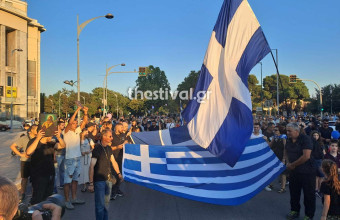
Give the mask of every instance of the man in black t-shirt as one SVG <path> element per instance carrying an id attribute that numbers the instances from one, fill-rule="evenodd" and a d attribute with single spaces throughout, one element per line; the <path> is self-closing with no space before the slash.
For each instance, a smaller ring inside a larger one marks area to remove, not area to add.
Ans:
<path id="1" fill-rule="evenodd" d="M 159 125 L 158 127 L 155 120 L 153 120 L 151 124 L 151 128 L 150 126 L 149 131 L 158 131 L 159 129 Z"/>
<path id="2" fill-rule="evenodd" d="M 91 192 L 95 191 L 95 209 L 96 219 L 107 220 L 108 218 L 108 212 L 112 183 L 108 178 L 112 178 L 111 168 L 113 168 L 117 175 L 117 182 L 122 180 L 122 176 L 119 170 L 118 165 L 113 155 L 112 150 L 110 146 L 112 141 L 112 133 L 111 129 L 107 129 L 102 131 L 101 142 L 96 144 L 92 154 L 91 162 L 89 170 L 89 178 L 90 184 L 88 189 Z"/>
<path id="3" fill-rule="evenodd" d="M 287 169 L 291 171 L 289 180 L 290 198 L 291 212 L 287 215 L 287 219 L 295 219 L 299 217 L 300 207 L 300 201 L 301 191 L 303 190 L 304 197 L 305 213 L 305 219 L 312 219 L 314 215 L 315 211 L 315 200 L 316 168 L 315 163 L 311 155 L 313 145 L 310 137 L 300 133 L 300 128 L 299 124 L 295 123 L 289 123 L 287 126 L 287 133 L 288 139 L 286 145 L 286 153 L 288 161 L 287 165 Z"/>
<path id="4" fill-rule="evenodd" d="M 31 139 L 28 143 L 27 146 L 26 154 L 31 157 L 31 170 L 30 170 L 33 192 L 31 202 L 31 204 L 36 204 L 40 202 L 45 200 L 48 196 L 52 195 L 53 191 L 55 175 L 54 158 L 54 152 L 55 140 L 51 137 L 44 137 L 45 133 L 41 129 L 35 138 Z M 61 137 L 58 131 L 54 134 L 59 143 L 60 148 L 65 148 L 65 143 Z"/>
<path id="5" fill-rule="evenodd" d="M 329 121 L 326 119 L 324 119 L 322 125 L 319 129 L 321 136 L 322 137 L 320 137 L 322 141 L 323 141 L 325 145 L 329 145 L 329 144 L 331 140 L 331 134 L 333 130 L 333 128 L 329 127 Z"/>
<path id="6" fill-rule="evenodd" d="M 123 147 L 123 145 L 127 143 L 128 142 L 126 139 L 126 135 L 124 132 L 124 128 L 122 123 L 117 123 L 115 127 L 115 130 L 113 134 L 112 135 L 113 138 L 111 147 L 113 151 L 114 156 L 118 164 L 121 173 L 122 169 Z M 112 188 L 111 199 L 113 200 L 117 198 L 117 196 L 124 196 L 124 193 L 119 189 L 120 183 L 118 180 L 115 185 Z"/>

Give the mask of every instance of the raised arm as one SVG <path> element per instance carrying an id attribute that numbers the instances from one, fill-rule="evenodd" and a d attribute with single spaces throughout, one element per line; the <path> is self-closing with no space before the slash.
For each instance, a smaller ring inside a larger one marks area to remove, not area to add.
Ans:
<path id="1" fill-rule="evenodd" d="M 56 133 L 55 134 L 57 138 L 59 143 L 57 148 L 58 150 L 62 149 L 66 147 L 66 145 L 64 141 L 61 137 L 60 135 L 60 131 L 56 131 Z"/>
<path id="2" fill-rule="evenodd" d="M 80 126 L 81 129 L 85 128 L 86 123 L 87 125 L 88 119 L 88 107 L 83 107 L 84 115 L 83 120 Z"/>
<path id="3" fill-rule="evenodd" d="M 75 118 L 79 111 L 80 111 L 81 107 L 78 106 L 77 110 L 76 110 L 70 119 L 68 124 L 67 125 L 65 129 L 65 134 L 70 130 L 73 122 L 74 122 Z"/>
<path id="4" fill-rule="evenodd" d="M 27 147 L 26 154 L 28 156 L 32 155 L 36 149 L 38 145 L 38 144 L 43 137 L 45 136 L 45 131 L 44 133 L 41 129 L 38 133 L 36 138 L 31 145 Z"/>

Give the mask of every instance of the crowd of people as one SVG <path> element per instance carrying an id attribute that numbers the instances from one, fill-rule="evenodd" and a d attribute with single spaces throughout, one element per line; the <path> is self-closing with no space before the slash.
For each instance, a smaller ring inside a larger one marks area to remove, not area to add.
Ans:
<path id="1" fill-rule="evenodd" d="M 127 118 L 122 117 L 114 118 L 111 113 L 98 119 L 97 115 L 88 116 L 88 107 L 78 107 L 70 119 L 58 118 L 57 123 L 57 130 L 53 136 L 47 137 L 44 131 L 35 123 L 30 126 L 26 125 L 27 134 L 22 136 L 11 145 L 13 152 L 20 156 L 21 164 L 21 180 L 20 199 L 24 200 L 26 196 L 26 187 L 30 179 L 32 186 L 32 197 L 29 204 L 35 204 L 45 200 L 46 198 L 59 190 L 63 190 L 66 208 L 70 210 L 75 209 L 75 204 L 83 204 L 86 202 L 78 198 L 77 193 L 78 184 L 82 192 L 94 192 L 96 219 L 108 219 L 108 209 L 110 200 L 115 200 L 125 195 L 120 188 L 122 181 L 122 170 L 123 148 L 125 143 L 133 143 L 131 132 L 142 132 L 173 128 L 185 124 L 178 115 L 151 115 L 143 117 L 136 117 L 132 115 Z M 299 218 L 300 210 L 300 202 L 301 190 L 304 194 L 305 219 L 310 219 L 314 217 L 316 197 L 322 198 L 324 202 L 323 219 L 330 219 L 334 217 L 340 219 L 340 184 L 337 179 L 340 171 L 340 155 L 338 151 L 338 137 L 332 137 L 334 134 L 333 129 L 328 126 L 328 120 L 336 120 L 335 130 L 340 131 L 340 122 L 338 117 L 332 116 L 323 118 L 310 116 L 284 117 L 254 116 L 254 127 L 252 138 L 263 137 L 277 157 L 286 165 L 287 169 L 280 176 L 280 185 L 276 192 L 281 193 L 286 193 L 286 186 L 289 182 L 291 210 L 286 218 L 291 219 Z M 76 116 L 82 110 L 83 116 L 79 125 Z M 268 191 L 273 191 L 274 183 L 264 188 Z"/>
<path id="2" fill-rule="evenodd" d="M 140 132 L 153 131 L 161 129 L 167 129 L 183 125 L 181 118 L 175 115 L 171 116 L 163 116 L 153 115 L 145 117 L 137 117 L 131 116 L 127 118 L 121 117 L 117 118 L 113 118 L 111 113 L 104 117 L 88 116 L 88 107 L 79 107 L 69 119 L 58 118 L 57 123 L 57 130 L 53 136 L 46 136 L 44 129 L 39 129 L 39 124 L 35 119 L 32 125 L 25 124 L 23 127 L 27 130 L 27 134 L 23 135 L 10 146 L 13 152 L 19 156 L 21 161 L 21 178 L 20 200 L 24 201 L 26 197 L 26 190 L 29 179 L 32 185 L 32 196 L 29 202 L 31 204 L 36 204 L 43 201 L 49 196 L 62 190 L 65 198 L 65 207 L 70 210 L 75 209 L 75 204 L 85 204 L 85 201 L 78 198 L 77 193 L 78 184 L 82 192 L 95 192 L 95 209 L 96 219 L 108 219 L 108 206 L 110 200 L 114 200 L 125 195 L 120 188 L 123 179 L 121 174 L 122 170 L 123 148 L 124 144 L 133 142 L 130 136 L 132 132 Z M 79 125 L 76 117 L 79 111 L 82 111 L 83 116 Z"/>
<path id="3" fill-rule="evenodd" d="M 252 138 L 257 138 L 262 137 L 268 144 L 279 160 L 286 165 L 286 170 L 279 177 L 280 186 L 277 191 L 279 193 L 286 193 L 286 184 L 289 184 L 290 201 L 291 209 L 286 219 L 295 219 L 299 218 L 301 208 L 300 203 L 301 192 L 303 191 L 304 198 L 305 214 L 304 220 L 313 219 L 315 213 L 316 201 L 317 197 L 323 200 L 323 210 L 321 219 L 340 219 L 340 180 L 339 182 L 340 166 L 339 140 L 340 122 L 338 116 L 325 117 L 301 116 L 288 118 L 282 117 L 278 118 L 258 116 L 254 118 L 254 128 Z M 273 183 L 264 188 L 267 191 L 273 191 Z M 334 129 L 329 126 L 329 120 L 336 121 Z"/>

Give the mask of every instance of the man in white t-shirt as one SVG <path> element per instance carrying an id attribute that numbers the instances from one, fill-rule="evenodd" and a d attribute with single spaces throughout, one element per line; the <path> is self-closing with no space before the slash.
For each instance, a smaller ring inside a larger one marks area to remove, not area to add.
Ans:
<path id="1" fill-rule="evenodd" d="M 251 139 L 262 137 L 264 136 L 264 135 L 260 133 L 261 127 L 262 126 L 258 123 L 254 123 L 253 128 L 253 132 L 251 136 Z"/>
<path id="2" fill-rule="evenodd" d="M 77 198 L 76 194 L 77 192 L 77 187 L 80 174 L 81 170 L 81 165 L 80 161 L 81 157 L 80 140 L 80 134 L 87 123 L 88 119 L 88 107 L 79 107 L 74 113 L 70 119 L 68 124 L 64 132 L 64 141 L 66 145 L 65 163 L 64 182 L 64 186 L 65 204 L 67 209 L 74 209 L 73 204 L 83 204 L 86 202 Z M 77 121 L 75 118 L 77 114 L 83 108 L 84 115 L 83 120 L 79 127 Z M 70 201 L 69 197 L 69 193 L 71 187 L 72 197 Z"/>

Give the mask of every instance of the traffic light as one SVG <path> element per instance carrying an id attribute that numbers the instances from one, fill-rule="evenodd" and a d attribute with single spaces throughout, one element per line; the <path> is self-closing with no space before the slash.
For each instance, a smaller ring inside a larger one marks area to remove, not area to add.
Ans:
<path id="1" fill-rule="evenodd" d="M 296 75 L 290 75 L 289 78 L 289 83 L 296 83 L 297 82 L 297 78 Z"/>
<path id="2" fill-rule="evenodd" d="M 323 113 L 324 109 L 321 105 L 321 110 Z"/>
<path id="3" fill-rule="evenodd" d="M 147 74 L 151 73 L 149 72 L 149 68 L 147 67 L 139 67 L 139 76 L 147 76 Z"/>

